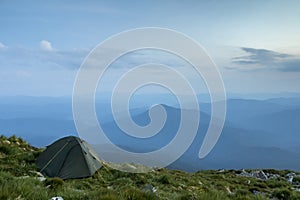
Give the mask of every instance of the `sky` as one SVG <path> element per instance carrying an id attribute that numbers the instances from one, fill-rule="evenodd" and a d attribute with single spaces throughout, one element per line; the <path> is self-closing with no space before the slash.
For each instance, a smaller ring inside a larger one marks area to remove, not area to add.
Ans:
<path id="1" fill-rule="evenodd" d="M 38 1 L 28 1 L 0 0 L 0 96 L 26 95 L 31 96 L 71 96 L 77 71 L 84 59 L 95 46 L 111 36 L 130 29 L 148 27 L 159 27 L 171 29 L 184 33 L 202 45 L 218 67 L 224 81 L 225 88 L 228 93 L 244 93 L 248 94 L 261 93 L 300 93 L 300 1 L 259 0 L 249 1 L 244 0 L 240 1 L 213 1 L 201 0 L 173 1 L 169 0 L 157 1 L 80 1 L 72 0 L 42 2 Z M 132 62 L 136 55 L 132 55 L 118 64 L 124 66 Z M 111 67 L 118 72 L 126 67 Z M 147 61 L 147 54 L 139 56 Z M 170 61 L 170 65 L 175 63 Z"/>

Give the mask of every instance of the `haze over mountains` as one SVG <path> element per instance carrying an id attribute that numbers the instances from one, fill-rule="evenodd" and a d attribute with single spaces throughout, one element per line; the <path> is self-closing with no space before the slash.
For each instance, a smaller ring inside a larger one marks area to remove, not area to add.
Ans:
<path id="1" fill-rule="evenodd" d="M 197 135 L 189 149 L 185 152 L 183 156 L 168 167 L 192 171 L 203 169 L 236 168 L 272 168 L 300 170 L 300 150 L 299 146 L 300 142 L 300 97 L 295 96 L 284 98 L 274 98 L 257 100 L 249 99 L 229 99 L 227 102 L 227 116 L 224 128 L 221 136 L 216 146 L 208 156 L 200 160 L 198 157 L 198 153 L 208 126 L 210 119 L 210 104 L 205 102 L 200 104 L 201 114 L 201 118 Z M 59 138 L 68 135 L 77 135 L 72 115 L 72 107 L 71 98 L 67 97 L 28 97 L 21 96 L 17 97 L 4 97 L 0 99 L 0 133 L 6 135 L 15 134 L 22 137 L 35 146 L 44 146 L 49 144 Z M 109 103 L 101 102 L 96 103 L 96 107 L 98 118 L 101 122 L 105 131 L 113 142 L 130 151 L 137 152 L 151 151 L 159 148 L 167 144 L 174 136 L 177 130 L 180 119 L 180 110 L 175 102 L 168 103 L 169 97 L 159 97 L 165 109 L 168 116 L 166 123 L 161 132 L 148 140 L 136 139 L 122 133 L 113 120 L 111 115 Z M 131 106 L 131 111 L 132 119 L 139 125 L 144 126 L 149 123 L 148 109 L 152 101 L 148 99 L 143 103 L 141 99 Z M 122 110 L 118 115 L 122 119 Z"/>

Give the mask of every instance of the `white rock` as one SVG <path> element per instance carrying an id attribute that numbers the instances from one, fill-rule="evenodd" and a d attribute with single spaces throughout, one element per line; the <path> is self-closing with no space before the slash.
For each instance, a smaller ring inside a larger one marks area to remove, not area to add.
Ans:
<path id="1" fill-rule="evenodd" d="M 44 177 L 37 177 L 35 178 L 41 182 L 45 181 L 47 179 Z"/>
<path id="2" fill-rule="evenodd" d="M 3 143 L 6 144 L 11 144 L 11 142 L 7 140 L 4 140 Z"/>
<path id="3" fill-rule="evenodd" d="M 58 196 L 59 197 L 53 197 L 49 200 L 63 200 L 63 198 Z"/>

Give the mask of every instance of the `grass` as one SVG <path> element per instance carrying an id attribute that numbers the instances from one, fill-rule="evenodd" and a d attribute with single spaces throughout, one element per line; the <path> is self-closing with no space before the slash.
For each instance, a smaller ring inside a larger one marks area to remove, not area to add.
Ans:
<path id="1" fill-rule="evenodd" d="M 153 170 L 148 173 L 138 173 L 140 174 L 127 173 L 112 169 L 107 166 L 100 169 L 94 176 L 83 179 L 63 180 L 59 178 L 48 178 L 42 182 L 38 180 L 34 172 L 36 168 L 34 163 L 36 158 L 42 150 L 31 146 L 23 140 L 15 136 L 8 138 L 0 135 L 0 199 L 15 199 L 19 200 L 28 199 L 49 199 L 55 196 L 62 196 L 64 200 L 73 199 L 126 200 L 152 200 L 161 199 L 184 200 L 193 200 L 200 199 L 211 200 L 220 199 L 225 200 L 229 199 L 240 200 L 289 199 L 293 200 L 300 199 L 300 193 L 293 190 L 292 185 L 288 183 L 284 177 L 291 171 L 287 170 L 279 171 L 271 169 L 263 170 L 267 173 L 278 174 L 279 177 L 265 181 L 249 177 L 243 177 L 238 175 L 238 171 L 230 170 L 226 170 L 222 172 L 211 170 L 201 171 L 194 173 L 189 173 L 177 170 L 159 169 Z M 155 188 L 155 192 L 146 188 L 149 186 Z"/>

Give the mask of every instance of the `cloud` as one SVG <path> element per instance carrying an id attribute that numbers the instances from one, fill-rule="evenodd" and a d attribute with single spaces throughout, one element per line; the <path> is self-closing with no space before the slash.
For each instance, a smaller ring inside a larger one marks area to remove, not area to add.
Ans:
<path id="1" fill-rule="evenodd" d="M 0 41 L 0 49 L 4 49 L 6 46 L 2 43 Z"/>
<path id="2" fill-rule="evenodd" d="M 189 65 L 186 61 L 179 57 L 174 54 L 162 50 L 150 49 L 144 49 L 142 50 L 137 50 L 126 54 L 122 56 L 118 59 L 115 62 L 112 67 L 115 68 L 130 68 L 149 63 L 157 63 L 166 65 L 172 67 L 177 67 Z"/>
<path id="3" fill-rule="evenodd" d="M 41 61 L 46 63 L 49 66 L 53 66 L 50 68 L 59 69 L 65 69 L 76 70 L 79 68 L 85 57 L 89 52 L 91 50 L 85 49 L 75 49 L 66 51 L 57 50 L 51 54 L 45 53 L 40 54 L 40 59 Z"/>
<path id="4" fill-rule="evenodd" d="M 56 50 L 49 51 L 49 47 L 47 51 L 38 49 L 31 49 L 18 46 L 20 47 L 6 47 L 6 51 L 1 51 L 0 56 L 0 63 L 1 69 L 12 70 L 24 69 L 37 70 L 61 70 L 59 69 L 75 70 L 79 68 L 84 58 L 88 53 L 90 49 L 73 49 L 64 51 L 55 49 Z"/>
<path id="5" fill-rule="evenodd" d="M 41 42 L 40 40 L 40 49 L 44 51 L 53 51 L 54 49 L 53 50 L 52 46 L 50 42 L 46 40 L 42 40 Z"/>
<path id="6" fill-rule="evenodd" d="M 257 49 L 253 48 L 241 47 L 240 49 L 245 53 L 247 54 L 245 55 L 232 58 L 233 67 L 229 67 L 230 69 L 247 70 L 273 70 L 285 72 L 300 72 L 300 57 L 298 56 L 282 53 L 264 49 Z"/>

